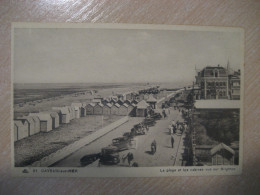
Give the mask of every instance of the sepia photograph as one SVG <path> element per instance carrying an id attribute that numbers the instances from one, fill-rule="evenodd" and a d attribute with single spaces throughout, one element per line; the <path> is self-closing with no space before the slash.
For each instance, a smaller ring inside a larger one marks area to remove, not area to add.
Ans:
<path id="1" fill-rule="evenodd" d="M 11 128 L 12 140 L 12 167 L 14 175 L 23 176 L 124 177 L 203 175 L 232 175 L 241 174 L 242 168 L 243 98 L 244 29 L 224 27 L 153 25 L 115 24 L 75 24 L 13 23 L 12 28 L 12 112 Z"/>

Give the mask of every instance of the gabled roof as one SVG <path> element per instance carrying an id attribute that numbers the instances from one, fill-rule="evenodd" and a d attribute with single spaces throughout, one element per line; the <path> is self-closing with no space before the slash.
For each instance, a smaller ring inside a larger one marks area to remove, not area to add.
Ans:
<path id="1" fill-rule="evenodd" d="M 24 126 L 21 120 L 14 120 L 14 125 L 16 125 L 18 127 L 23 127 Z"/>
<path id="2" fill-rule="evenodd" d="M 35 123 L 40 122 L 40 120 L 38 116 L 32 116 L 33 119 Z"/>
<path id="3" fill-rule="evenodd" d="M 129 105 L 125 103 L 121 106 L 123 106 L 127 108 L 129 107 Z"/>
<path id="4" fill-rule="evenodd" d="M 137 105 L 137 108 L 140 109 L 145 109 L 149 107 L 149 103 L 148 105 L 145 100 L 140 101 Z"/>
<path id="5" fill-rule="evenodd" d="M 89 103 L 85 106 L 90 106 L 94 107 L 96 104 L 92 103 Z"/>
<path id="6" fill-rule="evenodd" d="M 61 111 L 61 114 L 69 114 L 69 110 L 68 107 L 52 107 L 53 110 L 56 110 Z"/>
<path id="7" fill-rule="evenodd" d="M 215 155 L 214 154 L 222 149 L 224 149 L 228 151 L 233 154 L 235 154 L 235 152 L 232 148 L 228 146 L 223 143 L 220 143 L 220 144 L 216 146 L 210 150 L 211 155 Z"/>
<path id="8" fill-rule="evenodd" d="M 116 104 L 112 105 L 118 107 L 119 109 L 120 106 L 117 102 Z"/>
<path id="9" fill-rule="evenodd" d="M 98 106 L 103 107 L 105 106 L 101 103 L 99 103 L 95 105 L 95 107 Z"/>
<path id="10" fill-rule="evenodd" d="M 112 107 L 112 104 L 108 103 L 104 106 L 106 106 L 110 108 Z"/>
<path id="11" fill-rule="evenodd" d="M 157 102 L 157 101 L 151 94 L 148 99 L 145 101 L 150 102 Z"/>
<path id="12" fill-rule="evenodd" d="M 30 123 L 34 123 L 34 121 L 32 117 L 33 116 L 22 116 L 24 117 L 19 117 L 16 119 L 21 120 L 22 120 L 22 123 L 24 123 L 24 120 L 28 121 Z"/>
<path id="13" fill-rule="evenodd" d="M 49 113 L 45 113 L 42 112 L 38 113 L 31 113 L 29 114 L 30 116 L 35 115 L 39 117 L 40 121 L 46 121 L 51 120 L 51 117 Z"/>

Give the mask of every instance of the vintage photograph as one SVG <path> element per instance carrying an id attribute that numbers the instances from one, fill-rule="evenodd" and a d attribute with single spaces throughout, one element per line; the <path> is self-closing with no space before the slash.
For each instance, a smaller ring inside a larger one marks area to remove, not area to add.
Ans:
<path id="1" fill-rule="evenodd" d="M 54 176 L 173 176 L 163 172 L 175 172 L 180 167 L 178 175 L 184 174 L 191 175 L 216 174 L 216 171 L 225 171 L 220 174 L 240 174 L 242 165 L 243 81 L 244 41 L 244 32 L 241 28 L 185 26 L 104 24 L 44 24 L 14 23 L 12 27 L 12 125 L 12 161 L 13 170 L 23 176 L 39 176 L 43 175 Z M 197 173 L 185 173 L 185 170 L 193 171 Z M 203 173 L 196 172 L 203 169 Z"/>

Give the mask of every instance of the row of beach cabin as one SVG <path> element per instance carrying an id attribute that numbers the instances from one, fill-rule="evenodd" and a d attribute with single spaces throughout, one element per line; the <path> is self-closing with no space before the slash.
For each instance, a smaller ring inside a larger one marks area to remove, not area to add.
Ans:
<path id="1" fill-rule="evenodd" d="M 59 127 L 60 124 L 67 124 L 75 118 L 79 118 L 88 115 L 128 115 L 132 111 L 136 104 L 131 104 L 123 103 L 121 106 L 117 103 L 114 104 L 110 103 L 105 104 L 99 103 L 72 103 L 72 105 L 70 106 L 56 107 L 52 107 L 52 111 L 47 112 L 31 113 L 27 116 L 18 117 L 14 121 L 14 141 L 20 140 L 27 137 L 31 136 L 40 132 L 48 132 Z"/>
<path id="2" fill-rule="evenodd" d="M 128 99 L 124 101 L 120 100 L 117 96 L 113 96 L 108 99 L 99 98 L 93 99 L 91 103 L 72 103 L 71 106 L 52 107 L 52 111 L 41 112 L 37 113 L 31 113 L 27 116 L 19 117 L 14 120 L 14 141 L 20 140 L 26 137 L 31 136 L 37 133 L 42 132 L 48 132 L 59 127 L 60 124 L 67 124 L 75 118 L 85 117 L 87 115 L 111 115 L 126 116 L 132 114 L 138 117 L 146 117 L 147 113 L 150 108 L 156 108 L 156 104 L 157 100 L 151 95 L 145 100 L 138 101 L 133 99 L 132 101 Z"/>

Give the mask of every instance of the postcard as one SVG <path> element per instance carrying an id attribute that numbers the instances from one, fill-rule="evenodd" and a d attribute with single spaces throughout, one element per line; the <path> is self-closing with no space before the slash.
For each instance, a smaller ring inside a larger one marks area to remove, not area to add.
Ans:
<path id="1" fill-rule="evenodd" d="M 244 30 L 240 28 L 223 27 L 125 24 L 85 24 L 51 23 L 12 23 L 12 102 L 11 119 L 12 172 L 14 176 L 27 177 L 158 177 L 220 175 L 237 175 L 242 173 L 243 147 L 243 118 Z"/>

